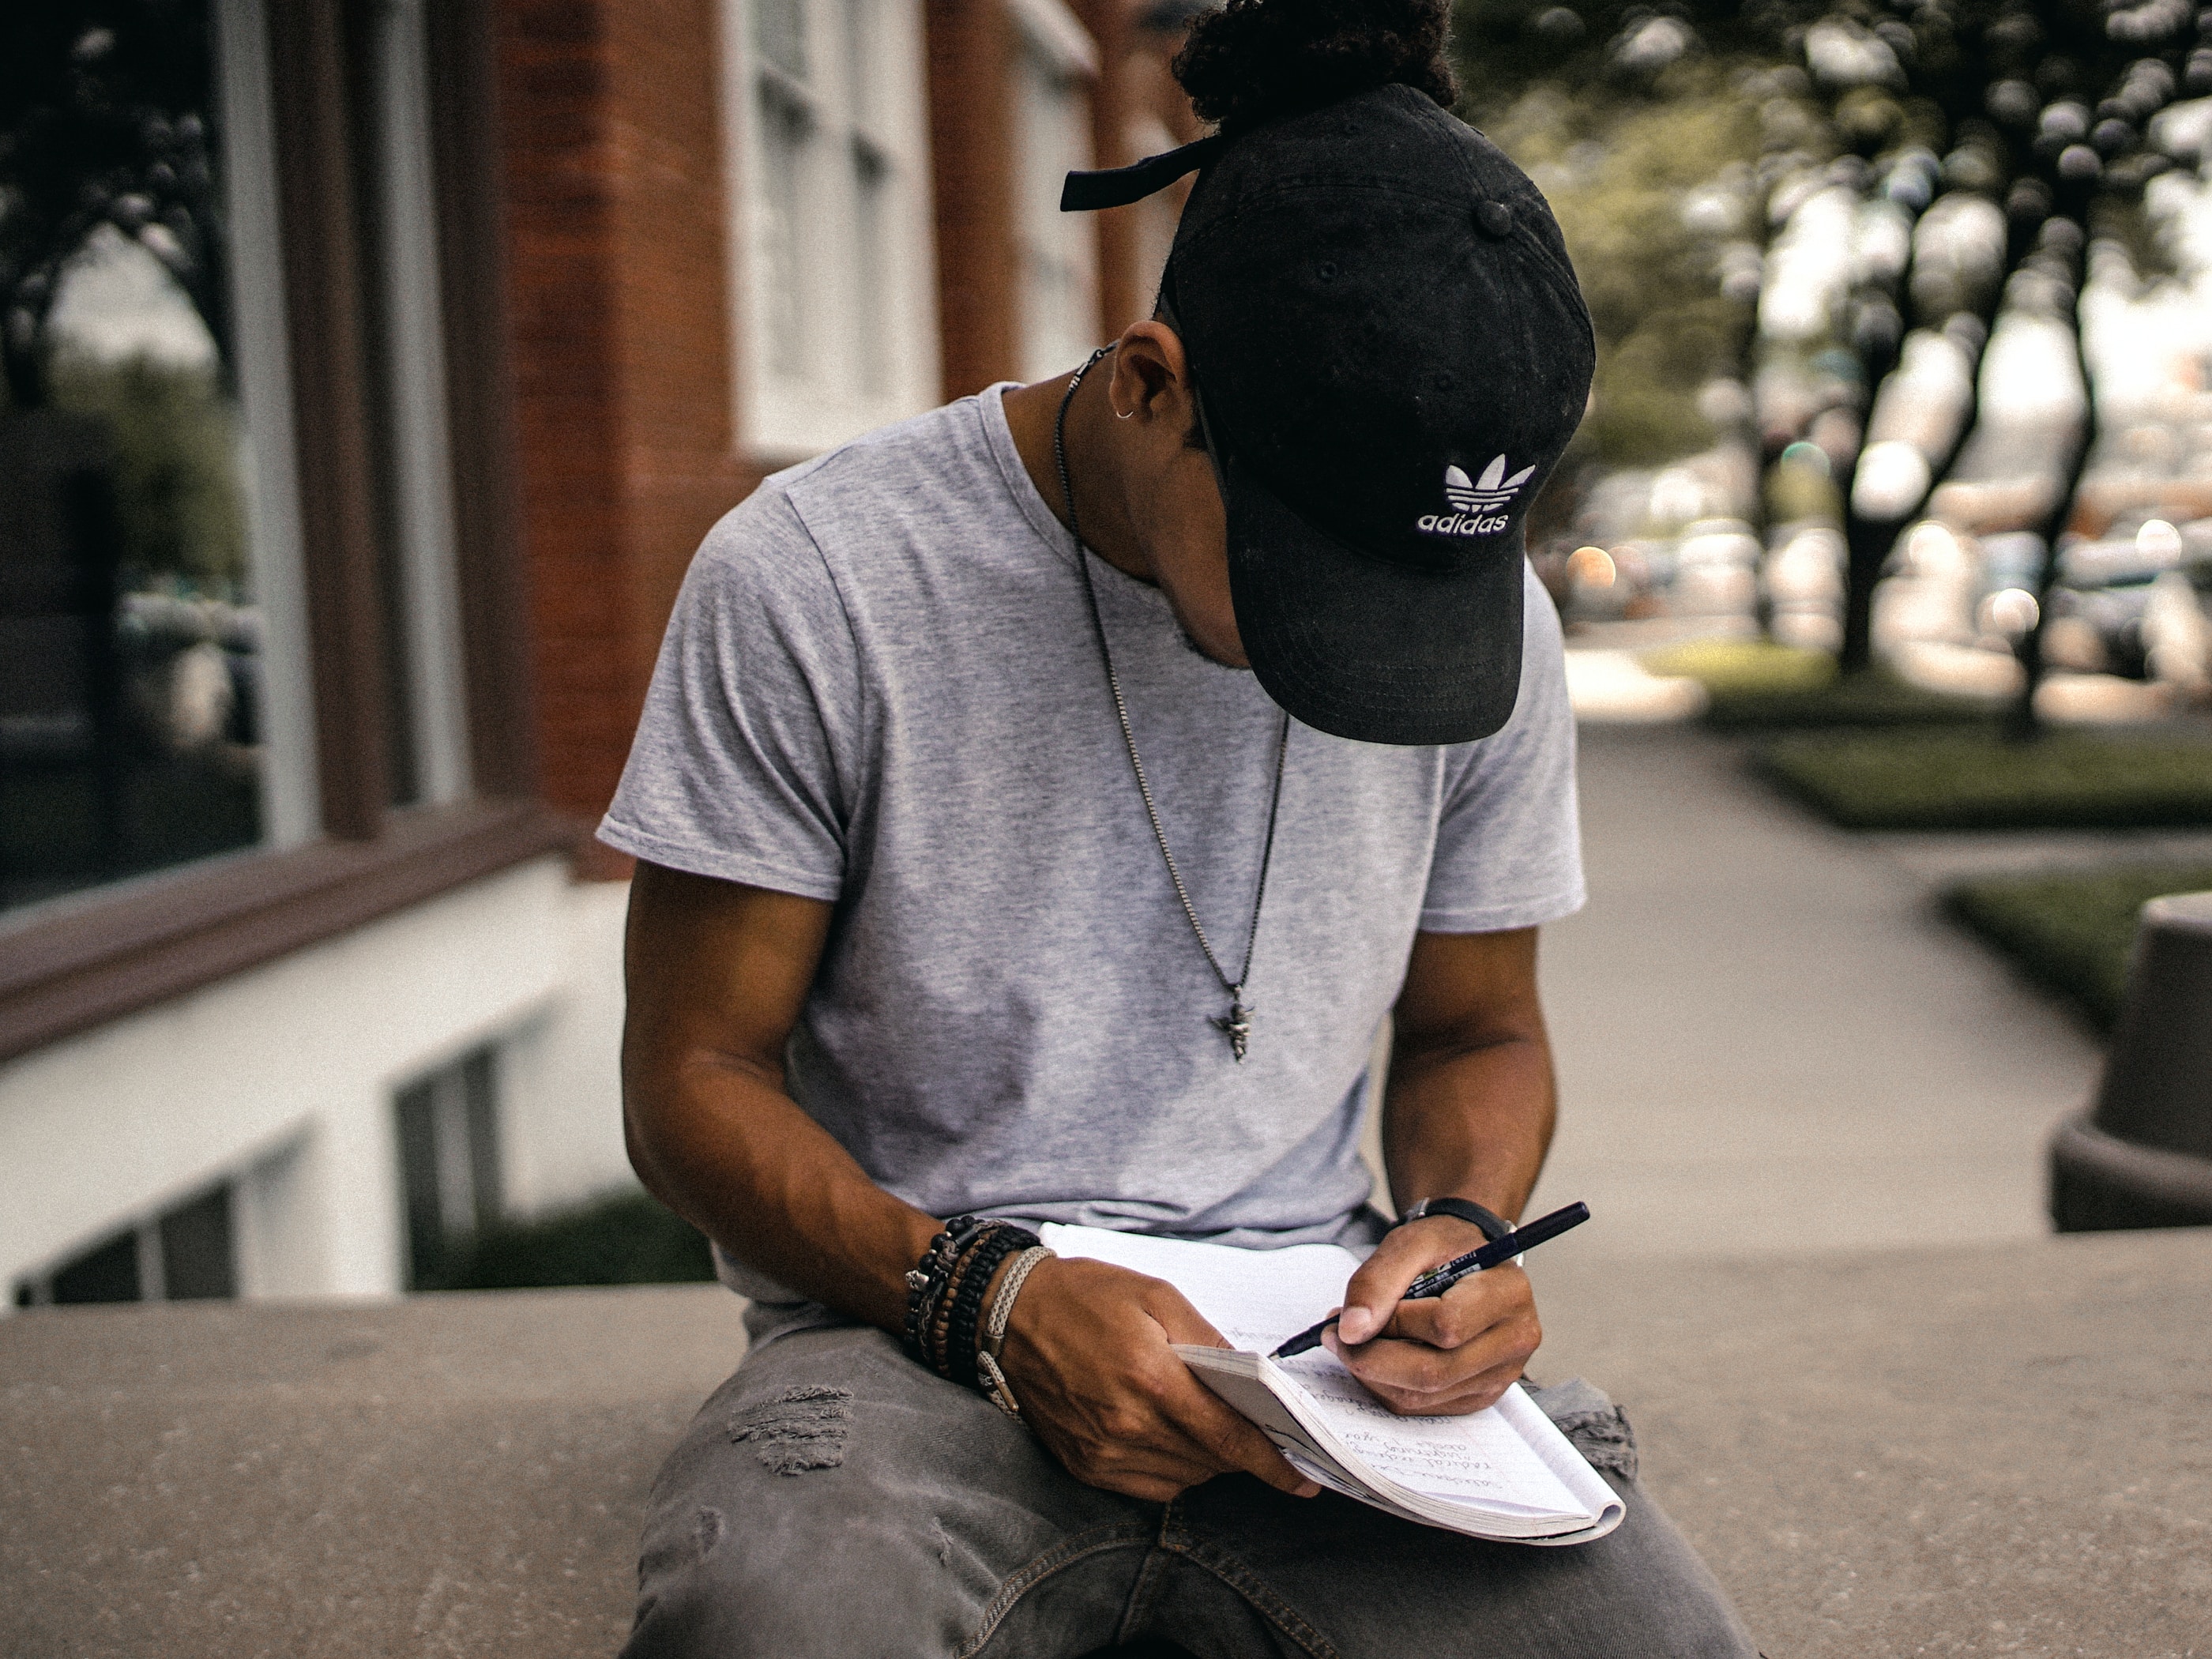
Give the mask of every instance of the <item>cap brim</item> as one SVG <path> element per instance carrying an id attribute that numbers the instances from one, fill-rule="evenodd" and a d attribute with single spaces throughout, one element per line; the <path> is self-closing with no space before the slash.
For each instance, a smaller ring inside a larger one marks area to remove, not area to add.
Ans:
<path id="1" fill-rule="evenodd" d="M 1359 741 L 1401 745 L 1449 744 L 1490 737 L 1507 722 L 1519 687 L 1523 618 L 1523 537 L 1517 521 L 1455 568 L 1429 572 L 1364 554 L 1310 524 L 1231 456 L 1224 471 L 1231 587 L 1243 645 L 1262 688 L 1297 720 L 1325 732 Z"/>

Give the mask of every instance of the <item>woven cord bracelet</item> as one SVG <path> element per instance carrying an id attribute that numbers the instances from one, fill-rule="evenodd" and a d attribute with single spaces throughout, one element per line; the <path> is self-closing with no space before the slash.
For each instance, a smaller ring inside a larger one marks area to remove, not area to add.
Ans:
<path id="1" fill-rule="evenodd" d="M 976 1365 L 986 1397 L 1008 1415 L 1019 1418 L 1019 1406 L 1000 1362 L 1012 1309 L 1027 1278 L 1040 1262 L 1056 1253 L 1040 1243 L 1023 1250 L 1009 1265 L 991 1304 L 983 1330 L 982 1346 L 976 1358 Z"/>

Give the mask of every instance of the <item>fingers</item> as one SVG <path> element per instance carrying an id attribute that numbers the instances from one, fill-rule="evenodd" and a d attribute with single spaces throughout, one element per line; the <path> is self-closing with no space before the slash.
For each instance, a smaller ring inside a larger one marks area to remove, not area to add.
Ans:
<path id="1" fill-rule="evenodd" d="M 1480 1409 L 1493 1402 L 1516 1380 L 1541 1341 L 1542 1330 L 1525 1273 L 1504 1266 L 1464 1280 L 1444 1297 L 1400 1304 L 1377 1337 L 1364 1344 L 1348 1343 L 1339 1332 L 1325 1339 L 1330 1350 L 1383 1402 L 1404 1414 L 1452 1414 Z"/>
<path id="2" fill-rule="evenodd" d="M 1191 1394 L 1168 1405 L 1179 1426 L 1196 1441 L 1224 1472 L 1242 1470 L 1279 1490 L 1297 1497 L 1313 1497 L 1320 1492 L 1319 1486 L 1296 1470 L 1259 1429 L 1212 1394 L 1185 1368 Z"/>
<path id="3" fill-rule="evenodd" d="M 1396 1389 L 1387 1383 L 1369 1384 L 1371 1392 L 1396 1414 L 1408 1416 L 1442 1416 L 1462 1415 L 1485 1409 L 1497 1402 L 1511 1385 L 1521 1379 L 1522 1367 L 1514 1362 L 1479 1374 L 1456 1389 L 1431 1393 Z"/>
<path id="4" fill-rule="evenodd" d="M 1287 1492 L 1310 1496 L 1319 1489 L 1288 1465 L 1261 1431 L 1206 1389 L 1168 1344 L 1224 1345 L 1222 1338 L 1171 1285 L 1103 1264 L 1054 1259 L 1039 1267 L 1014 1315 L 1004 1360 L 1032 1430 L 1070 1472 L 1089 1484 L 1149 1501 L 1163 1501 L 1222 1472 L 1242 1469 Z"/>
<path id="5" fill-rule="evenodd" d="M 1443 1296 L 1398 1303 L 1377 1335 L 1426 1345 L 1441 1349 L 1456 1349 L 1476 1340 L 1522 1312 L 1534 1316 L 1533 1290 L 1523 1270 L 1508 1264 L 1466 1278 Z"/>
<path id="6" fill-rule="evenodd" d="M 1216 1462 L 1221 1472 L 1243 1470 L 1284 1492 L 1305 1498 L 1318 1493 L 1320 1486 L 1295 1470 L 1257 1427 L 1207 1389 L 1178 1358 L 1170 1376 L 1162 1376 L 1156 1402 L 1161 1411 Z M 1161 1286 L 1168 1293 L 1148 1305 L 1169 1343 L 1228 1347 L 1226 1340 L 1173 1287 Z"/>
<path id="7" fill-rule="evenodd" d="M 1348 1283 L 1340 1326 L 1346 1341 L 1357 1344 L 1370 1340 L 1386 1328 L 1406 1290 L 1419 1274 L 1486 1242 L 1480 1229 L 1455 1218 L 1437 1216 L 1390 1231 Z"/>

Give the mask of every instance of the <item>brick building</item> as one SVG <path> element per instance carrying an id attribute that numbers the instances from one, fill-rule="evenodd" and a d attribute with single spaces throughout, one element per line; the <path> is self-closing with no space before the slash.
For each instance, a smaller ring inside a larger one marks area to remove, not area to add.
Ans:
<path id="1" fill-rule="evenodd" d="M 158 80 L 127 25 L 56 37 L 70 65 L 161 105 L 149 179 L 61 258 L 46 328 L 53 407 L 0 414 L 27 528 L 0 534 L 0 630 L 26 670 L 0 682 L 0 1259 L 13 1302 L 387 1291 L 433 1275 L 447 1243 L 492 1215 L 544 1210 L 624 1180 L 615 1072 L 624 866 L 586 837 L 617 780 L 669 606 L 700 537 L 769 471 L 991 381 L 1060 371 L 1148 307 L 1175 209 L 1152 203 L 1091 220 L 1054 211 L 1061 171 L 1129 160 L 1193 131 L 1163 69 L 1178 20 L 1109 0 L 203 0 L 192 76 Z M 236 558 L 134 551 L 133 458 L 172 446 L 185 406 L 229 435 L 204 490 L 235 505 Z M 106 571 L 98 605 L 44 604 L 13 571 Z M 114 546 L 55 507 L 86 479 L 123 501 Z M 197 143 L 214 185 L 191 198 L 176 152 Z"/>

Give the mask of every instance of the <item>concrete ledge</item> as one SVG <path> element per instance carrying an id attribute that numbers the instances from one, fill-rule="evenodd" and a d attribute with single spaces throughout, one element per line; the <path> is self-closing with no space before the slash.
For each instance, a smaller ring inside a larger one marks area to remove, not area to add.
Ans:
<path id="1" fill-rule="evenodd" d="M 1549 1337 L 1537 1360 L 1540 1376 L 1583 1371 L 1616 1393 L 1640 1432 L 1645 1479 L 1697 1541 L 1772 1659 L 2008 1653 L 2098 1659 L 2205 1659 L 2212 1640 L 2212 1381 L 2205 1364 L 2212 1320 L 2212 1230 L 2076 1235 L 2005 1245 L 1746 1261 L 1603 1265 L 1566 1255 L 1536 1272 Z"/>
<path id="2" fill-rule="evenodd" d="M 706 1394 L 733 1368 L 744 1346 L 737 1297 L 712 1286 L 425 1297 L 384 1305 L 200 1306 L 40 1310 L 0 1322 L 0 1650 L 17 1659 L 65 1655 L 390 1659 L 399 1655 L 609 1656 L 629 1627 L 641 1500 L 656 1468 Z"/>
<path id="3" fill-rule="evenodd" d="M 12 1656 L 521 1655 L 607 1655 L 627 1627 L 637 1517 L 657 1461 L 743 1347 L 733 1297 L 701 1287 L 425 1297 L 394 1305 L 56 1310 L 0 1322 L 0 1647 Z M 2184 1659 L 2212 1632 L 2212 1404 L 2203 1360 L 2212 1320 L 2212 1231 L 2087 1235 L 2016 1246 L 1739 1261 L 1603 1263 L 1564 1240 L 1536 1270 L 1550 1333 L 1538 1376 L 1589 1375 L 1622 1400 L 1642 1433 L 1647 1480 L 1701 1545 L 1773 1659 L 1981 1652 Z"/>

